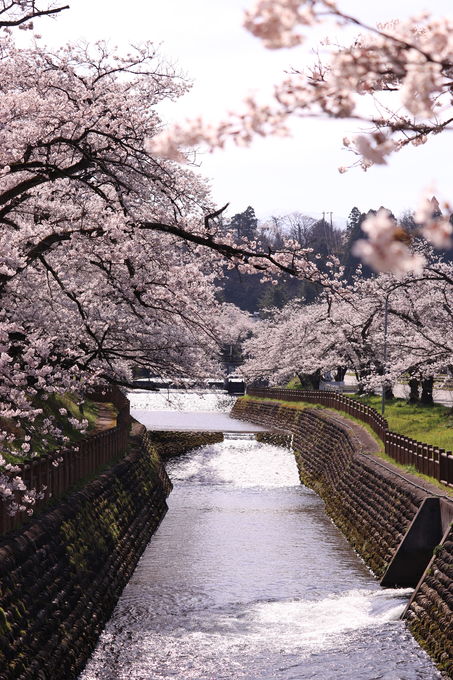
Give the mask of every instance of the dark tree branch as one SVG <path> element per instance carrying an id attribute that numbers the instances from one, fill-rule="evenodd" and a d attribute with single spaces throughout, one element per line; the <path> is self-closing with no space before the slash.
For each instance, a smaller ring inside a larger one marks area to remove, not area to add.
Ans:
<path id="1" fill-rule="evenodd" d="M 30 13 L 16 19 L 8 20 L 0 19 L 0 27 L 15 27 L 21 25 L 39 17 L 55 15 L 67 9 L 69 9 L 69 5 L 67 5 L 56 8 L 44 10 L 40 10 L 34 9 L 34 3 L 32 4 L 33 8 Z"/>

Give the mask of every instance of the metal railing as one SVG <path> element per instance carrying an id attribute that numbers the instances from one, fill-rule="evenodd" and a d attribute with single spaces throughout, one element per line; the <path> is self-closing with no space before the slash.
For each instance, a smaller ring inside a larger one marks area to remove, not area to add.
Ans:
<path id="1" fill-rule="evenodd" d="M 99 388 L 88 395 L 94 401 L 112 402 L 118 410 L 116 426 L 98 433 L 87 436 L 69 449 L 62 449 L 18 465 L 19 471 L 13 474 L 22 477 L 28 489 L 36 489 L 42 493 L 42 498 L 38 499 L 33 507 L 34 512 L 47 504 L 52 499 L 57 499 L 81 480 L 89 478 L 112 460 L 118 457 L 127 450 L 129 436 L 130 416 L 129 400 L 116 388 Z M 28 516 L 24 510 L 11 517 L 5 504 L 0 502 L 0 536 L 21 525 Z"/>
<path id="2" fill-rule="evenodd" d="M 247 389 L 247 395 L 284 401 L 303 402 L 318 404 L 344 412 L 368 424 L 383 442 L 386 454 L 397 462 L 401 464 L 414 466 L 417 471 L 433 478 L 448 486 L 453 487 L 453 453 L 404 436 L 389 430 L 387 420 L 374 409 L 355 400 L 333 391 L 321 390 L 300 390 L 273 388 L 259 388 L 251 387 Z"/>

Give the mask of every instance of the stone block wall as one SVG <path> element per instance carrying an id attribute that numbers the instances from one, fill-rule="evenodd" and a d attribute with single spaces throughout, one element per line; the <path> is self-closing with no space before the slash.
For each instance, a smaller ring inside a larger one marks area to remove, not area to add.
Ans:
<path id="1" fill-rule="evenodd" d="M 223 432 L 213 432 L 183 431 L 179 432 L 171 431 L 149 431 L 148 436 L 153 445 L 156 449 L 160 457 L 165 460 L 173 456 L 182 454 L 194 448 L 223 441 Z"/>
<path id="2" fill-rule="evenodd" d="M 128 581 L 142 553 L 166 511 L 166 498 L 172 486 L 160 461 L 143 428 L 136 428 L 136 436 L 131 438 L 130 452 L 122 461 L 79 491 L 59 501 L 55 508 L 36 518 L 19 531 L 2 539 L 0 543 L 0 680 L 70 680 L 77 677 L 90 654 L 124 587 Z"/>
<path id="3" fill-rule="evenodd" d="M 411 632 L 419 642 L 434 658 L 447 677 L 453 678 L 453 525 L 449 530 L 442 544 L 436 549 L 432 560 L 409 606 L 406 616 Z"/>
<path id="4" fill-rule="evenodd" d="M 316 491 L 323 499 L 328 513 L 358 553 L 378 577 L 382 576 L 425 498 L 431 494 L 412 484 L 401 475 L 397 475 L 370 456 L 358 453 L 346 430 L 329 419 L 329 415 L 319 409 L 302 410 L 283 406 L 277 402 L 263 402 L 244 399 L 237 401 L 231 413 L 234 417 L 277 429 L 289 431 L 292 435 L 292 445 L 302 482 Z M 436 550 L 431 563 L 417 589 L 406 615 L 411 632 L 449 677 L 453 677 L 453 528 Z"/>

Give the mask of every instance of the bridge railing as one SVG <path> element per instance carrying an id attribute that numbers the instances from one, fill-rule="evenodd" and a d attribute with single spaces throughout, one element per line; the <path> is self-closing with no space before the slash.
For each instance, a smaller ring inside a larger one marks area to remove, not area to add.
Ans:
<path id="1" fill-rule="evenodd" d="M 52 499 L 58 498 L 80 481 L 93 475 L 105 465 L 126 451 L 128 444 L 130 420 L 129 400 L 116 388 L 98 388 L 89 393 L 89 398 L 93 400 L 113 403 L 117 409 L 117 423 L 115 427 L 87 436 L 68 449 L 62 449 L 18 465 L 19 471 L 13 474 L 22 477 L 28 489 L 36 489 L 42 493 L 42 498 L 38 499 L 33 507 L 34 512 L 42 507 Z M 5 504 L 0 502 L 0 536 L 21 525 L 28 516 L 24 510 L 11 517 Z"/>
<path id="2" fill-rule="evenodd" d="M 413 466 L 418 472 L 428 475 L 448 486 L 453 487 L 453 453 L 444 449 L 426 444 L 389 430 L 387 420 L 374 409 L 355 400 L 333 391 L 302 390 L 248 387 L 247 394 L 251 396 L 296 402 L 300 401 L 317 404 L 344 412 L 368 424 L 383 442 L 386 454 L 399 463 Z"/>

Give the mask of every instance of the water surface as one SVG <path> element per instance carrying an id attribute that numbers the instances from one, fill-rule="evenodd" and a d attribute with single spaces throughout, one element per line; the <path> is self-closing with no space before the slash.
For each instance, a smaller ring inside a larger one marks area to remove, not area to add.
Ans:
<path id="1" fill-rule="evenodd" d="M 411 591 L 382 589 L 325 514 L 322 501 L 312 491 L 300 486 L 293 455 L 286 450 L 241 437 L 190 452 L 172 461 L 167 468 L 175 487 L 169 498 L 169 512 L 154 535 L 99 642 L 98 646 L 81 679 L 86 680 L 237 680 L 309 680 L 430 680 L 441 677 L 398 618 Z"/>
<path id="2" fill-rule="evenodd" d="M 128 395 L 131 405 L 131 413 L 134 418 L 146 426 L 148 430 L 178 431 L 257 432 L 267 429 L 257 425 L 243 422 L 230 417 L 227 412 L 232 408 L 236 398 L 222 391 L 202 390 L 195 392 L 176 390 L 160 390 L 156 392 L 148 392 L 141 390 L 136 390 Z"/>

